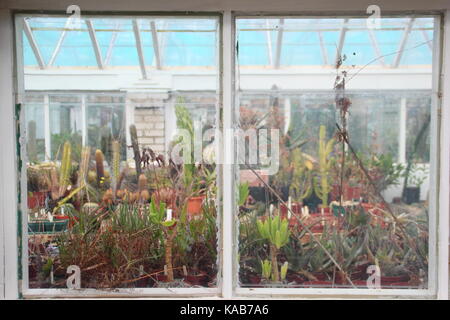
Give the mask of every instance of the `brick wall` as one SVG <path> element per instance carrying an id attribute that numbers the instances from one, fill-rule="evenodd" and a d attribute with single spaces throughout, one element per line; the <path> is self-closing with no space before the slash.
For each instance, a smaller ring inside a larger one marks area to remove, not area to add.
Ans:
<path id="1" fill-rule="evenodd" d="M 127 93 L 127 106 L 134 108 L 134 123 L 136 126 L 139 143 L 141 148 L 145 147 L 149 147 L 157 153 L 165 154 L 165 115 L 164 117 L 165 109 L 165 101 L 168 95 L 162 94 L 136 93 Z"/>

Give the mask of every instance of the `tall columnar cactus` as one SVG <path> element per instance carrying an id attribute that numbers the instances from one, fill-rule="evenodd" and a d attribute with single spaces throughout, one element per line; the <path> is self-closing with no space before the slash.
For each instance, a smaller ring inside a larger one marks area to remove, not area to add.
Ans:
<path id="1" fill-rule="evenodd" d="M 36 163 L 38 160 L 37 153 L 36 132 L 36 123 L 34 120 L 30 120 L 28 124 L 28 139 L 27 143 L 28 149 L 28 158 L 31 163 Z"/>
<path id="2" fill-rule="evenodd" d="M 112 148 L 111 146 L 112 152 L 111 177 L 112 187 L 112 188 L 114 196 L 116 195 L 116 191 L 117 191 L 120 172 L 120 142 L 116 140 L 112 141 Z"/>
<path id="3" fill-rule="evenodd" d="M 80 162 L 78 175 L 77 186 L 79 188 L 85 185 L 86 185 L 87 173 L 89 168 L 90 151 L 90 147 L 85 145 L 82 149 L 81 154 L 81 160 Z M 83 190 L 81 189 L 77 196 L 78 199 L 81 200 L 83 195 Z"/>
<path id="4" fill-rule="evenodd" d="M 97 149 L 95 153 L 96 170 L 97 176 L 97 182 L 100 186 L 104 181 L 104 156 L 101 150 Z"/>
<path id="5" fill-rule="evenodd" d="M 270 244 L 270 251 L 272 270 L 272 280 L 276 282 L 280 281 L 280 274 L 278 268 L 277 258 L 278 250 L 282 247 L 287 244 L 289 240 L 290 232 L 288 227 L 288 223 L 287 219 L 281 220 L 279 215 L 273 217 L 269 217 L 263 222 L 259 220 L 257 222 L 257 228 L 259 233 L 262 238 L 268 240 Z"/>
<path id="6" fill-rule="evenodd" d="M 71 145 L 69 141 L 64 142 L 63 151 L 61 162 L 60 172 L 59 179 L 59 197 L 62 197 L 67 189 L 67 188 L 70 183 L 71 165 Z"/>
<path id="7" fill-rule="evenodd" d="M 319 146 L 318 150 L 319 162 L 319 171 L 318 176 L 315 177 L 314 182 L 314 190 L 316 194 L 322 201 L 322 207 L 327 209 L 328 205 L 328 195 L 331 190 L 331 187 L 329 182 L 330 178 L 329 174 L 331 165 L 330 155 L 333 149 L 334 143 L 334 139 L 330 139 L 327 143 L 326 138 L 326 127 L 321 124 L 319 134 Z"/>
<path id="8" fill-rule="evenodd" d="M 304 156 L 300 148 L 296 148 L 292 153 L 292 160 L 293 164 L 291 189 L 292 195 L 294 200 L 301 202 L 312 194 L 312 175 L 313 163 L 308 159 Z"/>
<path id="9" fill-rule="evenodd" d="M 142 172 L 141 167 L 141 160 L 138 141 L 136 125 L 132 124 L 129 129 L 130 130 L 131 146 L 133 150 L 135 163 L 136 169 L 136 173 L 138 177 L 140 176 Z"/>

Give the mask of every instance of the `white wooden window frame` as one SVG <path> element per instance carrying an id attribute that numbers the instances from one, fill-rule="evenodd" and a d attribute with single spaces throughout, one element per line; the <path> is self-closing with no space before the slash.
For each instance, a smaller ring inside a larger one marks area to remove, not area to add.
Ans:
<path id="1" fill-rule="evenodd" d="M 407 297 L 448 299 L 448 271 L 450 164 L 450 126 L 446 125 L 450 122 L 450 5 L 441 2 L 435 4 L 412 1 L 403 2 L 379 1 L 392 11 L 398 13 L 434 9 L 445 13 L 441 39 L 442 51 L 437 50 L 433 52 L 444 52 L 438 59 L 442 62 L 441 68 L 437 67 L 436 85 L 434 89 L 442 107 L 438 109 L 434 120 L 438 127 L 439 145 L 433 146 L 441 151 L 435 165 L 439 170 L 438 189 L 435 193 L 437 214 L 435 223 L 437 228 L 433 247 L 430 247 L 430 255 L 435 257 L 432 262 L 435 273 L 433 277 L 434 290 L 407 290 L 329 289 L 251 289 L 237 288 L 236 233 L 234 219 L 234 178 L 237 173 L 232 164 L 225 164 L 223 168 L 223 190 L 229 190 L 223 193 L 222 238 L 221 262 L 220 293 L 199 293 L 199 297 L 215 296 L 225 298 L 249 297 L 322 298 L 343 298 L 347 297 L 372 298 Z M 67 292 L 63 289 L 36 289 L 32 292 L 18 292 L 23 285 L 18 279 L 18 252 L 17 221 L 17 177 L 16 140 L 14 108 L 15 102 L 20 102 L 20 96 L 16 88 L 20 87 L 21 79 L 14 69 L 17 64 L 15 50 L 13 9 L 40 10 L 65 10 L 65 5 L 58 1 L 46 4 L 45 8 L 31 1 L 23 1 L 16 6 L 13 1 L 6 1 L 5 5 L 0 9 L 0 75 L 0 135 L 2 139 L 2 153 L 0 157 L 0 263 L 4 262 L 0 268 L 0 298 L 15 299 L 23 296 L 32 298 L 45 297 L 111 297 L 166 296 L 162 291 L 149 294 L 143 289 L 104 291 L 85 289 L 80 292 Z M 232 128 L 236 117 L 233 106 L 234 94 L 234 19 L 238 15 L 231 10 L 248 10 L 243 14 L 252 14 L 248 11 L 257 7 L 270 12 L 278 10 L 304 12 L 321 11 L 333 15 L 346 9 L 364 14 L 365 8 L 360 8 L 357 1 L 347 0 L 326 5 L 310 1 L 299 4 L 288 1 L 267 4 L 252 0 L 239 2 L 225 1 L 219 5 L 213 3 L 202 6 L 196 0 L 194 5 L 189 1 L 155 1 L 151 10 L 165 10 L 169 16 L 171 11 L 188 11 L 195 7 L 202 11 L 223 11 L 222 38 L 222 59 L 221 68 L 222 82 L 223 128 Z M 149 10 L 148 6 L 139 1 L 123 4 L 96 1 L 80 0 L 80 7 L 92 11 L 111 10 L 119 12 L 129 10 L 140 12 Z M 191 289 L 170 289 L 170 296 L 195 296 Z M 236 144 L 231 138 L 224 142 L 225 155 L 234 150 Z"/>
<path id="2" fill-rule="evenodd" d="M 380 289 L 358 288 L 270 288 L 246 288 L 240 287 L 235 281 L 235 295 L 245 297 L 249 296 L 274 297 L 280 296 L 285 297 L 301 296 L 306 297 L 316 297 L 331 296 L 336 297 L 349 296 L 372 297 L 376 296 L 390 298 L 406 297 L 411 298 L 416 297 L 429 298 L 433 298 L 437 296 L 438 289 L 437 276 L 438 268 L 436 251 L 437 247 L 437 237 L 438 233 L 437 224 L 438 219 L 437 214 L 439 212 L 437 207 L 439 184 L 438 186 L 439 169 L 438 167 L 440 152 L 438 145 L 439 141 L 439 118 L 441 113 L 440 84 L 441 63 L 442 33 L 441 27 L 443 26 L 441 15 L 429 15 L 435 18 L 435 25 L 434 36 L 437 41 L 434 41 L 433 56 L 432 85 L 431 99 L 432 103 L 431 109 L 430 154 L 430 174 L 429 229 L 429 248 L 428 289 Z M 250 15 L 246 12 L 233 14 L 233 24 L 235 25 L 236 19 L 255 18 L 263 16 L 269 19 L 291 18 L 302 17 L 315 18 L 315 15 L 294 14 L 277 15 L 260 13 L 256 15 Z M 359 15 L 347 15 L 343 14 L 338 16 L 331 16 L 329 17 L 360 18 L 364 16 Z M 401 13 L 397 14 L 393 13 L 384 17 L 402 17 Z M 427 13 L 414 13 L 414 15 L 421 16 L 428 16 Z"/>

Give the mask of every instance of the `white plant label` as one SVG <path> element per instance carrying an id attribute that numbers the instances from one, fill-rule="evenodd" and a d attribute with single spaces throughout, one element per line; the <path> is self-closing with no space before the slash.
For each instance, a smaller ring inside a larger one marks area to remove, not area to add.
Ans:
<path id="1" fill-rule="evenodd" d="M 71 274 L 68 278 L 66 282 L 67 288 L 72 289 L 80 289 L 81 287 L 81 271 L 79 266 L 75 265 L 70 265 L 67 269 L 66 273 Z"/>

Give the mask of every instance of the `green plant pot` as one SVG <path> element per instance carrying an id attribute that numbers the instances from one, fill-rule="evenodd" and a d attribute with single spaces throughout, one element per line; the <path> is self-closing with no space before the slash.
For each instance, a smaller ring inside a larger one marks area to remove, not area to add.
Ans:
<path id="1" fill-rule="evenodd" d="M 52 233 L 61 232 L 66 230 L 68 225 L 68 220 L 55 221 L 51 222 L 48 220 L 39 220 L 37 221 L 33 221 L 28 223 L 28 228 L 30 232 L 37 233 Z"/>

